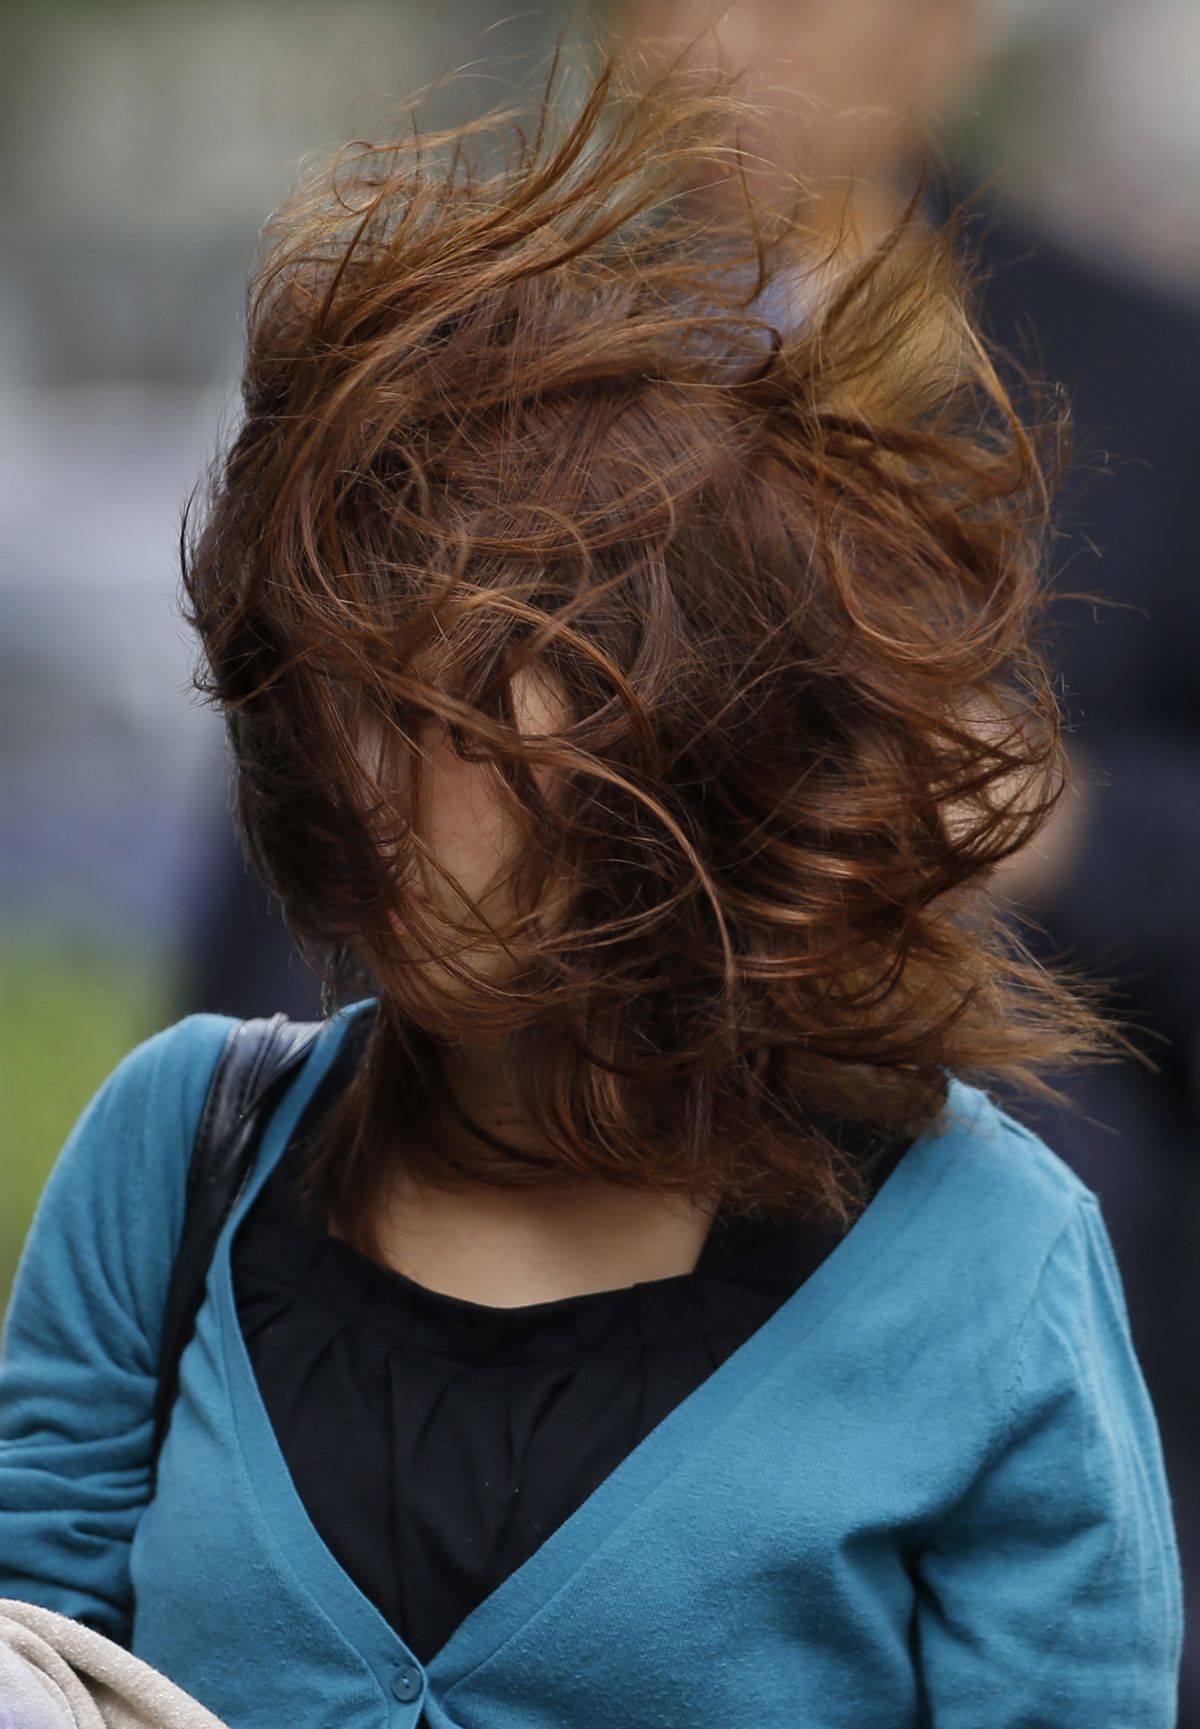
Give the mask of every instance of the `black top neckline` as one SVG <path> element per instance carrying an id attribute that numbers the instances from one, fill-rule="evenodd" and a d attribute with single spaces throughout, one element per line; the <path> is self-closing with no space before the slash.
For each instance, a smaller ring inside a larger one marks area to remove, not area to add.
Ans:
<path id="1" fill-rule="evenodd" d="M 688 1272 L 512 1307 L 483 1304 L 436 1290 L 342 1242 L 326 1230 L 299 1217 L 291 1199 L 304 1144 L 293 1141 L 269 1179 L 255 1209 L 253 1251 L 256 1270 L 279 1290 L 288 1290 L 344 1322 L 473 1362 L 543 1361 L 626 1345 L 632 1331 L 646 1344 L 664 1344 L 707 1328 L 722 1313 L 729 1291 L 780 1301 L 826 1257 L 837 1238 L 825 1224 L 751 1217 L 714 1219 L 695 1267 Z"/>
<path id="2" fill-rule="evenodd" d="M 734 1304 L 781 1301 L 806 1279 L 836 1246 L 844 1232 L 830 1219 L 716 1214 L 692 1271 L 505 1308 L 439 1291 L 345 1243 L 301 1209 L 295 1197 L 308 1154 L 311 1128 L 349 1080 L 361 1056 L 370 1017 L 363 1016 L 350 1032 L 302 1116 L 254 1208 L 254 1257 L 257 1268 L 279 1291 L 289 1290 L 342 1321 L 444 1352 L 461 1353 L 463 1362 L 542 1360 L 613 1346 L 635 1333 L 645 1343 L 668 1343 L 714 1325 L 732 1297 Z M 896 1143 L 872 1183 L 873 1193 L 908 1147 Z"/>

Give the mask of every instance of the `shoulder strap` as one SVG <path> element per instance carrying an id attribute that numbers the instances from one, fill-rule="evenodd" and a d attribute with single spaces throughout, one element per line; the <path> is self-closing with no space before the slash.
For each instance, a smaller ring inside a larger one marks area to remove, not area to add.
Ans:
<path id="1" fill-rule="evenodd" d="M 166 1302 L 156 1398 L 153 1469 L 157 1463 L 177 1393 L 180 1359 L 192 1335 L 205 1290 L 208 1270 L 220 1233 L 250 1174 L 265 1122 L 285 1083 L 305 1060 L 323 1023 L 292 1022 L 279 1013 L 271 1018 L 242 1021 L 231 1029 L 213 1075 L 194 1143 L 187 1189 L 184 1225 Z"/>

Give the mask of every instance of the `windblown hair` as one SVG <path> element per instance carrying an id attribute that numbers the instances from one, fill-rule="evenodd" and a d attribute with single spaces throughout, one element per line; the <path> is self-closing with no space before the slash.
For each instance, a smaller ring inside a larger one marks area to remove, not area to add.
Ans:
<path id="1" fill-rule="evenodd" d="M 570 1173 L 720 1201 L 728 1209 L 853 1216 L 877 1149 L 938 1120 L 949 1074 L 1047 1089 L 1040 1074 L 1103 1045 L 1102 1022 L 1079 990 L 1035 964 L 992 906 L 988 873 L 1033 836 L 1063 789 L 1064 763 L 1053 686 L 1040 653 L 1050 442 L 1022 426 L 970 321 L 952 239 L 927 233 L 914 203 L 882 242 L 820 249 L 794 209 L 704 203 L 696 183 L 717 172 L 738 112 L 733 95 L 672 76 L 632 94 L 607 63 L 565 116 L 552 86 L 528 127 L 510 112 L 442 134 L 348 147 L 308 178 L 270 222 L 250 290 L 242 415 L 198 521 L 184 518 L 184 586 L 207 665 L 198 682 L 227 715 L 249 856 L 334 993 L 364 980 L 379 1005 L 357 1073 L 319 1131 L 312 1196 L 350 1239 L 370 1245 L 372 1209 L 398 1155 L 432 1181 L 533 1185 Z M 418 820 L 422 754 L 434 736 L 490 775 L 520 835 L 506 925 L 467 905 L 457 947 L 430 919 L 420 883 L 439 871 Z M 461 1036 L 500 1038 L 514 1092 L 547 1151 L 518 1150 L 479 1134 L 449 1149 L 433 1132 L 440 1047 Z M 531 731 L 513 701 L 518 674 L 556 695 L 554 724 Z M 470 965 L 481 930 L 511 961 L 502 981 Z M 440 1011 L 424 981 L 430 957 L 455 981 L 453 1007 Z"/>

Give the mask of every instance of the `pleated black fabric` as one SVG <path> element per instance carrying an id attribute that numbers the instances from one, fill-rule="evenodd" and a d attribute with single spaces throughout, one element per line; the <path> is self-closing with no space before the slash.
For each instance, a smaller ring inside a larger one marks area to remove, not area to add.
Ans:
<path id="1" fill-rule="evenodd" d="M 303 1222 L 290 1199 L 305 1147 L 303 1123 L 238 1233 L 233 1258 L 240 1322 L 263 1399 L 293 1481 L 316 1529 L 339 1563 L 423 1663 L 431 1660 L 466 1616 L 526 1560 L 643 1438 L 766 1320 L 827 1255 L 837 1239 L 831 1226 L 764 1221 L 716 1221 L 693 1273 L 535 1305 L 502 1310 L 433 1292 Z M 904 1149 L 897 1146 L 877 1182 Z"/>

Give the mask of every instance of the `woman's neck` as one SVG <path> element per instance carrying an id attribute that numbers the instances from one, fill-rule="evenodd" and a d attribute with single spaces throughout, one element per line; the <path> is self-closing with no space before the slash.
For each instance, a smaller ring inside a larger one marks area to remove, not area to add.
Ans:
<path id="1" fill-rule="evenodd" d="M 549 1301 L 692 1272 L 699 1258 L 712 1220 L 710 1211 L 691 1201 L 593 1179 L 568 1177 L 533 1189 L 502 1189 L 481 1183 L 445 1189 L 420 1180 L 399 1166 L 376 1221 L 377 1251 L 385 1263 L 432 1290 L 502 1309 Z M 445 1054 L 444 1081 L 459 1110 L 489 1135 L 533 1151 L 540 1143 L 512 1096 L 499 1048 L 457 1046 Z"/>
<path id="2" fill-rule="evenodd" d="M 515 1099 L 506 1071 L 502 1045 L 458 1042 L 446 1046 L 441 1056 L 441 1081 L 457 1115 L 476 1126 L 486 1135 L 523 1151 L 537 1150 L 541 1143 Z"/>

